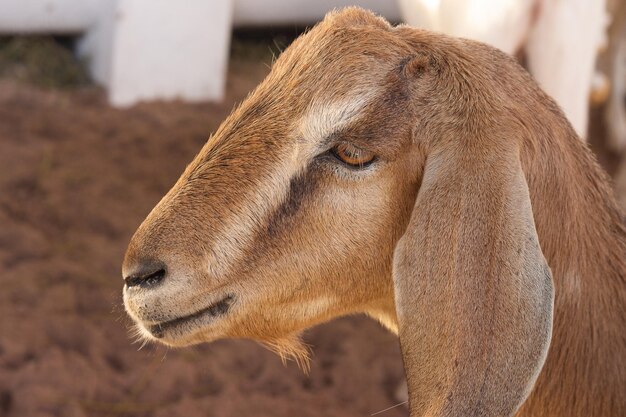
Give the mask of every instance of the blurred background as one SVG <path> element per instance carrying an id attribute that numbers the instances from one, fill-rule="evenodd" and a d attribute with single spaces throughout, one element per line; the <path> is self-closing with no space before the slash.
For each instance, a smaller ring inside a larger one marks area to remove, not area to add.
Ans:
<path id="1" fill-rule="evenodd" d="M 404 379 L 397 339 L 372 321 L 359 317 L 344 318 L 311 330 L 304 335 L 314 354 L 310 375 L 305 375 L 292 363 L 283 366 L 278 357 L 251 341 L 226 341 L 180 350 L 134 344 L 121 301 L 121 263 L 127 242 L 141 221 L 171 186 L 220 122 L 269 72 L 273 60 L 291 41 L 335 7 L 360 4 L 394 21 L 488 42 L 517 57 L 562 107 L 575 127 L 613 178 L 619 200 L 626 206 L 626 2 L 619 0 L 317 0 L 184 0 L 0 0 L 0 293 L 0 416 L 368 416 L 401 402 L 396 391 Z M 407 409 L 399 406 L 377 415 L 407 416 Z"/>

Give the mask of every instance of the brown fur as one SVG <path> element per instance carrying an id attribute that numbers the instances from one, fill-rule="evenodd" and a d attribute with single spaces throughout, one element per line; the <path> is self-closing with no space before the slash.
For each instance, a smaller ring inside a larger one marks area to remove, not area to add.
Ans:
<path id="1" fill-rule="evenodd" d="M 161 342 L 177 346 L 230 336 L 256 339 L 280 351 L 304 357 L 296 335 L 303 329 L 343 314 L 365 312 L 399 333 L 409 386 L 411 415 L 512 415 L 528 417 L 626 416 L 626 230 L 606 177 L 556 105 L 511 58 L 485 45 L 401 26 L 396 28 L 367 12 L 351 8 L 333 14 L 295 42 L 279 57 L 266 80 L 231 114 L 133 236 L 124 263 L 124 276 L 132 275 L 142 263 L 158 260 L 167 266 L 167 277 L 155 288 L 124 288 L 126 308 L 148 339 L 150 326 L 198 312 L 228 294 L 235 300 L 225 315 L 199 323 L 187 323 L 162 335 Z M 338 142 L 348 142 L 378 155 L 370 169 L 350 170 L 324 152 Z M 548 357 L 534 386 L 551 334 Z"/>

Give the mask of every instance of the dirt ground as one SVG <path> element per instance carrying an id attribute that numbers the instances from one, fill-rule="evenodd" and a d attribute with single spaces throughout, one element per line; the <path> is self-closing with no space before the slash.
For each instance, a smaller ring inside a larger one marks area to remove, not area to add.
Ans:
<path id="1" fill-rule="evenodd" d="M 221 104 L 150 103 L 122 111 L 108 107 L 101 90 L 86 86 L 76 90 L 42 89 L 7 76 L 0 80 L 0 338 L 0 416 L 98 416 L 328 416 L 368 416 L 397 403 L 393 393 L 404 376 L 397 340 L 374 322 L 360 317 L 344 318 L 311 330 L 304 335 L 314 354 L 310 376 L 305 376 L 293 363 L 284 367 L 279 358 L 252 341 L 226 341 L 177 351 L 151 345 L 139 350 L 129 334 L 129 325 L 121 301 L 121 263 L 127 242 L 143 218 L 172 184 L 221 120 L 269 71 L 263 62 L 236 58 L 231 62 L 227 99 Z M 384 417 L 407 416 L 406 408 L 400 407 L 382 413 Z M 610 155 L 602 159 L 614 165 Z"/>

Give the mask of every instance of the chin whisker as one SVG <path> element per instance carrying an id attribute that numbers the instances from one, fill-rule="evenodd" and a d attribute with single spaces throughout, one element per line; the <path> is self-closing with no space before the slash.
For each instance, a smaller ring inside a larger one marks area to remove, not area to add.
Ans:
<path id="1" fill-rule="evenodd" d="M 148 332 L 138 324 L 135 324 L 129 327 L 129 337 L 133 339 L 132 344 L 136 344 L 141 343 L 137 350 L 139 351 L 145 347 L 152 339 Z"/>
<path id="2" fill-rule="evenodd" d="M 302 371 L 307 375 L 310 371 L 311 351 L 310 346 L 304 343 L 297 334 L 289 337 L 264 341 L 261 344 L 278 355 L 285 366 L 288 360 L 293 360 Z"/>

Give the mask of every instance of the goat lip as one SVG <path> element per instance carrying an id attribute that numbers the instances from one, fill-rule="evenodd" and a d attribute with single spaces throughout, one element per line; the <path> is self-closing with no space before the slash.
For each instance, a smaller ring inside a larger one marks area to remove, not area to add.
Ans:
<path id="1" fill-rule="evenodd" d="M 212 304 L 207 307 L 189 315 L 184 316 L 163 322 L 147 326 L 147 329 L 154 338 L 159 339 L 163 339 L 168 331 L 207 317 L 217 318 L 226 314 L 234 302 L 235 298 L 234 294 L 228 294 L 220 300 Z"/>

